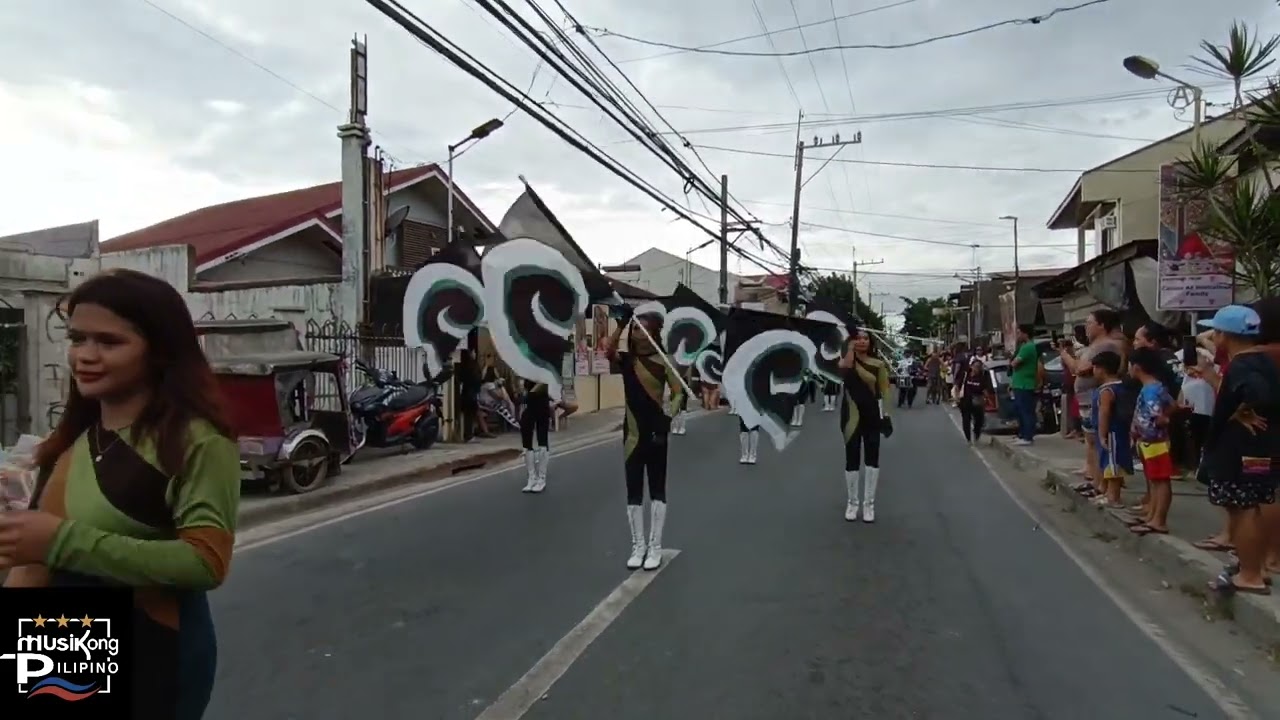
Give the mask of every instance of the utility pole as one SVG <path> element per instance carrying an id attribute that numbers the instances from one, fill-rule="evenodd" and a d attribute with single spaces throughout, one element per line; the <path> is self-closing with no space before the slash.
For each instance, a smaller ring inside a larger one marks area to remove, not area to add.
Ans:
<path id="1" fill-rule="evenodd" d="M 789 292 L 788 312 L 791 316 L 795 314 L 799 296 L 798 270 L 800 255 L 798 242 L 800 205 L 802 188 L 807 181 L 803 178 L 804 153 L 806 149 L 824 147 L 840 147 L 862 143 L 861 131 L 856 133 L 852 139 L 842 142 L 838 133 L 826 141 L 816 136 L 809 145 L 800 139 L 800 135 L 804 111 L 799 111 L 797 125 L 797 137 L 795 153 L 795 181 L 793 207 L 788 288 Z M 832 158 L 828 158 L 818 169 L 819 173 Z"/>
<path id="2" fill-rule="evenodd" d="M 728 273 L 727 269 L 728 241 L 728 175 L 721 175 L 721 222 L 719 252 L 719 300 L 722 305 L 728 305 Z"/>
<path id="3" fill-rule="evenodd" d="M 355 38 L 350 53 L 350 107 L 347 122 L 338 127 L 338 136 L 341 140 L 342 282 L 340 288 L 341 321 L 357 338 L 359 329 L 366 319 L 367 287 L 367 254 L 369 243 L 367 161 L 368 149 L 371 143 L 369 128 L 365 123 L 367 111 L 367 52 L 365 42 Z M 360 348 L 354 348 L 354 354 L 358 356 Z"/>
<path id="4" fill-rule="evenodd" d="M 853 248 L 854 258 L 852 264 L 852 284 L 853 306 L 852 311 L 855 318 L 858 314 L 857 310 L 858 296 L 858 267 L 861 265 L 876 265 L 883 264 L 885 260 L 865 261 L 859 262 L 856 258 L 856 248 Z M 869 310 L 871 305 L 868 305 Z"/>

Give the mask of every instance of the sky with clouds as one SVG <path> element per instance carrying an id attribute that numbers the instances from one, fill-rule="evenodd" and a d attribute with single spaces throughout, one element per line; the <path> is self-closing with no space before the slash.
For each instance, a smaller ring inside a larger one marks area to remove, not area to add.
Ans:
<path id="1" fill-rule="evenodd" d="M 1205 87 L 1211 104 L 1230 100 L 1229 86 L 1186 68 L 1202 39 L 1223 42 L 1232 19 L 1246 20 L 1266 34 L 1280 30 L 1273 0 L 1110 0 L 1036 24 L 1020 24 L 905 49 L 860 49 L 776 58 L 675 52 L 617 37 L 614 33 L 681 46 L 701 46 L 801 25 L 805 28 L 717 46 L 721 51 L 784 52 L 838 44 L 903 44 L 1005 20 L 1039 15 L 1083 0 L 604 0 L 561 0 L 593 39 L 659 110 L 654 126 L 677 128 L 715 174 L 708 173 L 686 148 L 687 161 L 712 183 L 725 172 L 732 192 L 778 245 L 788 244 L 797 112 L 805 112 L 803 137 L 862 134 L 863 144 L 844 148 L 803 190 L 800 242 L 807 265 L 845 270 L 854 258 L 883 261 L 860 274 L 892 313 L 899 295 L 936 296 L 958 288 L 954 273 L 1012 269 L 1010 214 L 1020 218 L 1022 268 L 1074 266 L 1074 231 L 1051 233 L 1043 225 L 1082 170 L 1189 126 L 1165 102 L 1166 86 L 1132 77 L 1119 64 L 1126 54 L 1144 54 Z M 369 119 L 377 142 L 399 166 L 444 160 L 445 147 L 488 118 L 508 115 L 511 105 L 422 45 L 363 0 L 7 0 L 0 4 L 0 148 L 9 171 L 0 176 L 0 234 L 97 218 L 105 239 L 210 204 L 338 179 L 338 125 L 346 115 L 348 50 L 353 34 L 368 35 L 370 80 Z M 618 264 L 655 245 L 681 257 L 708 237 L 581 154 L 521 112 L 456 162 L 456 179 L 496 222 L 518 193 L 521 173 L 542 194 L 595 261 Z M 407 7 L 691 212 L 718 217 L 718 211 L 627 134 L 471 0 L 401 0 Z M 581 35 L 578 44 L 639 105 L 640 99 Z M 692 253 L 693 260 L 714 268 L 718 256 L 713 246 Z M 815 170 L 832 151 L 814 149 L 805 166 Z M 559 23 L 565 18 L 554 0 L 537 1 Z M 751 262 L 731 259 L 730 271 L 758 274 Z M 1020 170 L 938 168 L 924 165 L 998 166 Z M 528 2 L 508 1 L 524 17 L 534 18 Z"/>

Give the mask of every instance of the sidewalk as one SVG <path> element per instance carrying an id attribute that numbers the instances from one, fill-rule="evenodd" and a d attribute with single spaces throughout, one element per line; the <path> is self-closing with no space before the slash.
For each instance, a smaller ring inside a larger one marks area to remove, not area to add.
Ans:
<path id="1" fill-rule="evenodd" d="M 1170 511 L 1168 535 L 1136 535 L 1124 524 L 1122 511 L 1099 509 L 1071 488 L 1084 479 L 1077 471 L 1083 466 L 1084 451 L 1082 443 L 1055 435 L 1040 435 L 1030 447 L 1015 446 L 1013 437 L 987 436 L 986 441 L 1021 469 L 1045 474 L 1044 489 L 1068 501 L 1075 512 L 1101 539 L 1112 542 L 1164 574 L 1170 586 L 1202 600 L 1270 650 L 1280 649 L 1280 594 L 1265 596 L 1238 594 L 1224 601 L 1207 586 L 1222 570 L 1228 560 L 1225 553 L 1213 553 L 1196 548 L 1192 544 L 1221 530 L 1225 521 L 1223 511 L 1208 503 L 1204 488 L 1193 480 L 1174 481 L 1174 500 Z M 1128 481 L 1124 496 L 1126 506 L 1136 504 L 1144 491 L 1144 479 L 1140 472 Z"/>
<path id="2" fill-rule="evenodd" d="M 241 530 L 307 511 L 395 488 L 441 480 L 454 475 L 513 460 L 521 454 L 521 444 L 519 432 L 507 432 L 494 438 L 462 443 L 438 443 L 427 451 L 391 454 L 365 458 L 358 457 L 343 467 L 340 475 L 331 479 L 328 484 L 312 492 L 299 495 L 280 495 L 259 491 L 245 493 L 241 501 L 238 521 Z M 597 412 L 571 416 L 567 428 L 551 434 L 550 441 L 553 453 L 571 445 L 585 444 L 606 438 L 621 431 L 623 415 L 621 407 Z"/>

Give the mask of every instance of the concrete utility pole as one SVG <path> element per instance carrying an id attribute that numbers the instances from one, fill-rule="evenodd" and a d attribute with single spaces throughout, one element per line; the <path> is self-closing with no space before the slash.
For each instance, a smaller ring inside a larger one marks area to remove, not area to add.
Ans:
<path id="1" fill-rule="evenodd" d="M 1014 284 L 1013 311 L 1015 328 L 1022 323 L 1018 313 L 1018 301 L 1020 285 L 1019 253 L 1018 232 L 1018 217 L 1010 215 L 1006 215 L 999 219 L 1012 221 L 1013 235 Z"/>
<path id="2" fill-rule="evenodd" d="M 852 264 L 852 305 L 853 303 L 852 312 L 855 317 L 857 316 L 858 290 L 858 269 L 859 265 L 876 265 L 883 264 L 885 260 L 865 261 L 859 262 L 856 258 L 856 248 L 851 248 L 854 258 Z"/>
<path id="3" fill-rule="evenodd" d="M 794 315 L 798 304 L 799 292 L 798 270 L 800 255 L 798 243 L 800 205 L 802 188 L 808 181 L 803 178 L 804 153 L 806 149 L 824 147 L 840 147 L 862 143 L 862 136 L 859 130 L 852 139 L 843 141 L 838 134 L 826 140 L 816 137 L 808 145 L 800 139 L 800 135 L 804 111 L 800 111 L 797 123 L 797 138 L 795 154 L 795 183 L 794 192 L 788 287 L 789 300 L 788 309 L 789 314 Z M 818 169 L 810 179 L 818 174 L 835 157 L 834 153 Z"/>
<path id="4" fill-rule="evenodd" d="M 338 127 L 338 136 L 341 140 L 342 279 L 339 295 L 341 310 L 341 320 L 354 334 L 367 318 L 367 259 L 369 231 L 368 225 L 369 185 L 366 178 L 368 150 L 371 143 L 369 129 L 365 123 L 367 111 L 367 53 L 365 41 L 355 38 L 350 53 L 350 107 L 348 121 Z"/>

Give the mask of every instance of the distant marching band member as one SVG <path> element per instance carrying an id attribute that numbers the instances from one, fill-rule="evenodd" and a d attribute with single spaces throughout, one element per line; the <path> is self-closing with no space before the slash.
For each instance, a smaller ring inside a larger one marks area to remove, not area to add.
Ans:
<path id="1" fill-rule="evenodd" d="M 748 429 L 739 416 L 740 457 L 739 464 L 747 464 L 754 465 L 757 461 L 757 455 L 759 436 L 759 429 Z"/>
<path id="2" fill-rule="evenodd" d="M 519 425 L 523 449 L 523 455 L 527 472 L 527 482 L 522 491 L 526 493 L 540 493 L 545 489 L 547 464 L 549 457 L 549 428 L 552 410 L 552 405 L 546 384 L 525 380 L 523 384 L 524 390 L 523 406 L 519 418 Z"/>
<path id="3" fill-rule="evenodd" d="M 837 408 L 840 386 L 836 383 L 827 379 L 823 384 L 823 412 L 829 412 L 833 411 Z"/>
<path id="4" fill-rule="evenodd" d="M 880 438 L 892 435 L 893 428 L 885 407 L 884 398 L 890 392 L 889 366 L 871 353 L 871 338 L 864 329 L 859 329 L 848 341 L 846 352 L 839 365 L 843 373 L 844 395 L 841 408 L 841 423 L 845 445 L 845 481 L 847 493 L 845 520 L 856 521 L 860 511 L 864 522 L 870 523 L 875 521 L 875 502 L 880 469 Z M 859 479 L 863 487 L 859 493 Z M 862 470 L 864 456 L 866 468 Z"/>

